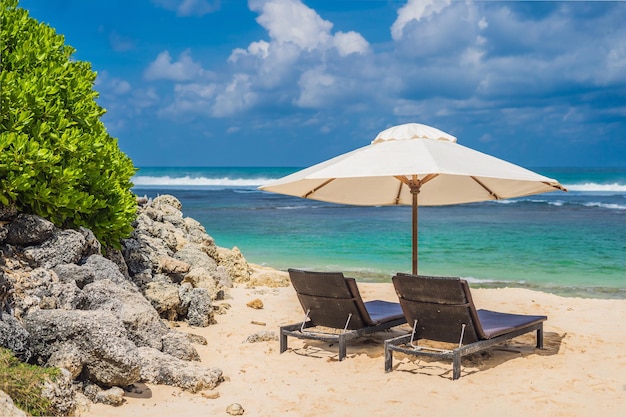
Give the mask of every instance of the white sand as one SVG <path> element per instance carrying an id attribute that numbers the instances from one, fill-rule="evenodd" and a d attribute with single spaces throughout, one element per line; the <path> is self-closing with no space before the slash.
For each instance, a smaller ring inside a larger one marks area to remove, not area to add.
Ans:
<path id="1" fill-rule="evenodd" d="M 521 289 L 473 289 L 476 307 L 514 313 L 548 315 L 544 328 L 544 350 L 534 350 L 534 332 L 516 339 L 509 345 L 520 352 L 492 349 L 486 354 L 464 359 L 461 379 L 451 381 L 451 362 L 422 361 L 400 354 L 394 354 L 394 372 L 384 373 L 383 339 L 409 332 L 406 327 L 349 342 L 346 360 L 337 362 L 337 347 L 318 342 L 289 338 L 289 351 L 279 355 L 279 342 L 241 343 L 251 334 L 266 330 L 278 333 L 278 326 L 297 322 L 304 317 L 293 288 L 237 288 L 231 290 L 232 299 L 226 300 L 232 307 L 228 314 L 216 316 L 219 323 L 205 328 L 189 328 L 183 325 L 180 329 L 207 337 L 208 346 L 197 346 L 204 366 L 222 368 L 226 380 L 214 390 L 193 394 L 167 386 L 143 385 L 144 394 L 128 396 L 125 404 L 119 407 L 96 404 L 84 416 L 148 417 L 157 416 L 227 416 L 226 409 L 231 403 L 240 403 L 245 410 L 245 416 L 484 416 L 626 416 L 626 300 L 605 300 L 568 298 Z M 397 300 L 391 284 L 360 284 L 363 299 Z M 263 300 L 264 308 L 256 311 L 245 304 L 256 298 Z M 207 398 L 218 393 L 218 399 Z"/>

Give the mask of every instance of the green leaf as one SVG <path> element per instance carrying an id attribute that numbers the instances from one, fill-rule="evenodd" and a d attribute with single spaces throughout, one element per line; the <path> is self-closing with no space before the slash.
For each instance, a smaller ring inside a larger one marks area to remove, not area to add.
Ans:
<path id="1" fill-rule="evenodd" d="M 130 180 L 136 171 L 130 159 L 120 151 L 116 139 L 111 137 L 100 119 L 106 111 L 96 103 L 98 92 L 93 89 L 96 75 L 88 62 L 77 61 L 72 58 L 75 49 L 65 43 L 64 37 L 56 33 L 54 29 L 31 18 L 26 10 L 19 8 L 16 0 L 0 0 L 0 50 L 0 170 L 0 204 L 16 204 L 18 209 L 42 215 L 60 226 L 76 227 L 83 226 L 90 228 L 103 244 L 119 247 L 120 239 L 130 234 L 136 213 L 136 204 Z"/>

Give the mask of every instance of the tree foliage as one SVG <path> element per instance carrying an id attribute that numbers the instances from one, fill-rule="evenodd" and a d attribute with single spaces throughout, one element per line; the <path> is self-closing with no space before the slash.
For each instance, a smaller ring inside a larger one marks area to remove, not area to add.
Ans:
<path id="1" fill-rule="evenodd" d="M 0 0 L 0 33 L 1 37 L 0 88 L 0 205 L 15 205 L 20 211 L 41 215 L 61 227 L 75 227 L 84 226 L 92 230 L 104 245 L 119 247 L 119 239 L 129 235 L 136 212 L 136 199 L 131 190 L 131 178 L 136 171 L 132 162 L 119 148 L 116 140 L 108 134 L 100 118 L 106 112 L 95 101 L 99 94 L 93 89 L 96 74 L 89 63 L 73 60 L 71 55 L 75 52 L 53 28 L 30 17 L 27 11 L 18 7 L 18 0 Z"/>

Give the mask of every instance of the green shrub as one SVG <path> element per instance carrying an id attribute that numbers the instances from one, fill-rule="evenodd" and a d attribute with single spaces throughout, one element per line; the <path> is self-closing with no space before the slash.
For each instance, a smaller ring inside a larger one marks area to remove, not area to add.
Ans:
<path id="1" fill-rule="evenodd" d="M 15 405 L 22 410 L 34 416 L 51 415 L 53 411 L 51 408 L 50 401 L 41 395 L 43 385 L 45 381 L 52 381 L 61 374 L 58 368 L 46 368 L 25 364 L 21 362 L 13 355 L 11 351 L 0 347 L 0 388 L 11 397 Z"/>
<path id="2" fill-rule="evenodd" d="M 75 228 L 81 226 L 89 228 L 104 245 L 119 247 L 120 239 L 129 235 L 136 212 L 136 201 L 131 189 L 131 179 L 136 170 L 132 162 L 119 148 L 116 140 L 109 135 L 100 119 L 105 112 L 95 101 L 99 94 L 93 89 L 96 74 L 89 63 L 73 60 L 74 49 L 64 43 L 64 36 L 56 34 L 53 28 L 30 17 L 27 11 L 18 7 L 17 0 L 0 0 L 0 33 L 1 37 L 0 88 L 0 205 L 14 205 L 21 211 L 36 214 L 46 218 L 61 227 Z"/>

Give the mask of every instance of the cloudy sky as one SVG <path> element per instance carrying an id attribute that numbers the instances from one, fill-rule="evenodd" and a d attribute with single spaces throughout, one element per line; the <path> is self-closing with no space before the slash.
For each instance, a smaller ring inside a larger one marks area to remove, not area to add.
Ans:
<path id="1" fill-rule="evenodd" d="M 91 62 L 98 76 L 95 88 L 100 94 L 99 103 L 108 111 L 102 121 L 137 166 L 306 166 L 369 143 L 381 129 L 410 121 L 431 125 L 457 136 L 460 143 L 528 167 L 565 166 L 626 166 L 626 1 L 595 1 L 319 0 L 20 0 L 20 6 L 30 11 L 31 16 L 54 27 L 76 51 L 75 59 Z"/>

